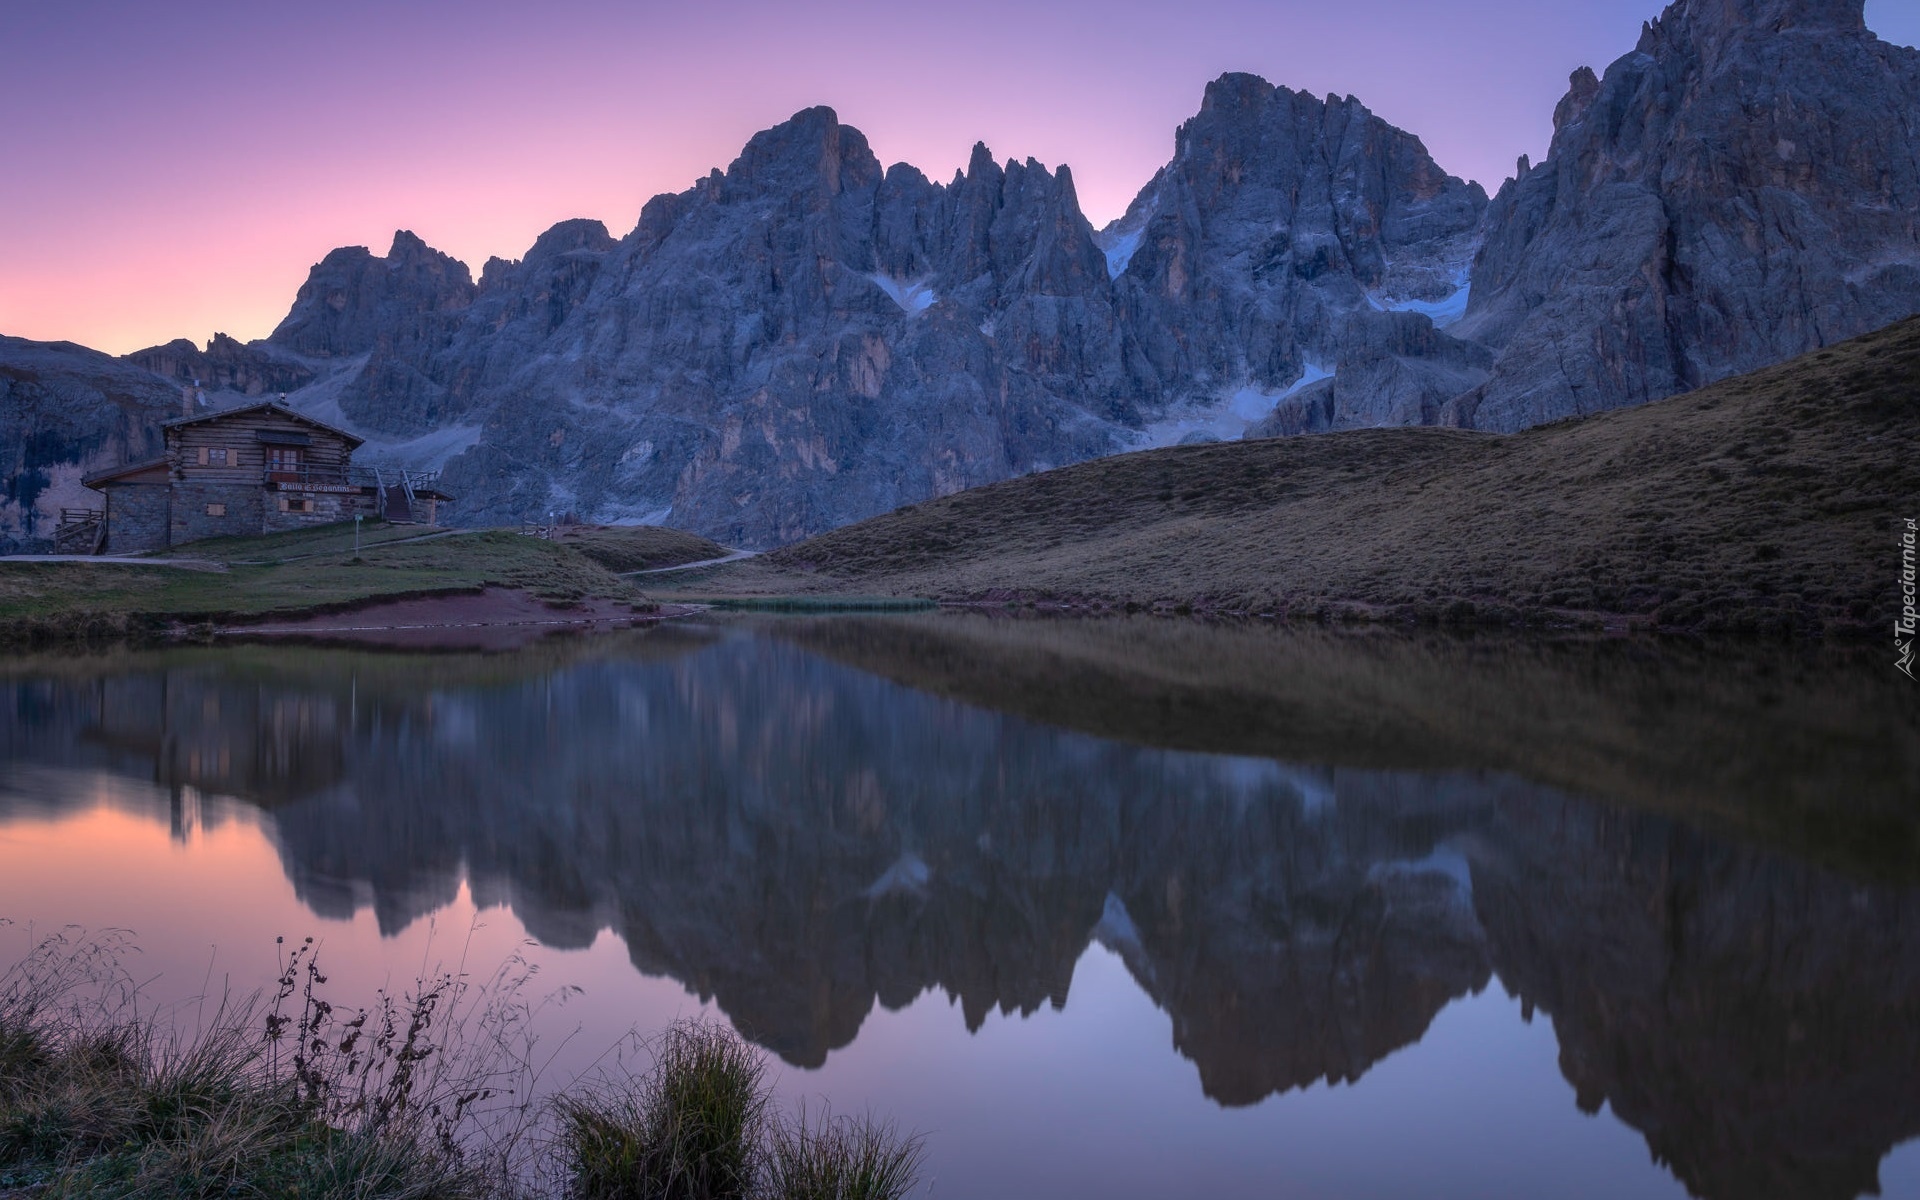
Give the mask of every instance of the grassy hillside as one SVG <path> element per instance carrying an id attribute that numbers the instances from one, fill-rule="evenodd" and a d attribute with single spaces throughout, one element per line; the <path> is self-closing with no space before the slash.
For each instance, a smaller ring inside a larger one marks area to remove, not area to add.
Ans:
<path id="1" fill-rule="evenodd" d="M 719 558 L 731 553 L 727 547 L 695 534 L 658 526 L 579 526 L 559 528 L 558 540 L 615 573 L 652 570 Z"/>
<path id="2" fill-rule="evenodd" d="M 572 546 L 499 530 L 426 535 L 417 527 L 366 526 L 356 558 L 351 524 L 261 537 L 211 539 L 175 549 L 172 556 L 205 560 L 207 570 L 111 564 L 15 562 L 0 564 L 0 637 L 25 640 L 81 634 L 108 634 L 165 621 L 219 619 L 347 606 L 378 598 L 495 586 L 521 589 L 557 602 L 603 597 L 646 603 L 638 588 Z"/>
<path id="3" fill-rule="evenodd" d="M 1535 619 L 1571 612 L 1624 615 L 1707 632 L 1864 632 L 1881 628 L 1893 603 L 1899 519 L 1920 514 L 1920 317 L 1786 364 L 1660 402 L 1501 436 L 1439 429 L 1396 429 L 1174 448 L 1104 459 L 946 497 L 845 528 L 676 586 L 713 593 L 915 594 L 953 600 L 1010 598 L 1267 613 L 1363 613 L 1460 621 Z"/>

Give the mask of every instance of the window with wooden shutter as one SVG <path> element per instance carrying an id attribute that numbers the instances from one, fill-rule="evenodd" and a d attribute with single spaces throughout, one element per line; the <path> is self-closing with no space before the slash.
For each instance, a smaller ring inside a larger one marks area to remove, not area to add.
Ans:
<path id="1" fill-rule="evenodd" d="M 211 503 L 206 506 L 206 514 L 210 517 L 223 517 L 227 515 L 226 510 L 226 505 L 223 503 Z"/>
<path id="2" fill-rule="evenodd" d="M 198 464 L 204 466 L 209 464 L 209 448 L 201 445 L 198 449 L 197 459 Z"/>

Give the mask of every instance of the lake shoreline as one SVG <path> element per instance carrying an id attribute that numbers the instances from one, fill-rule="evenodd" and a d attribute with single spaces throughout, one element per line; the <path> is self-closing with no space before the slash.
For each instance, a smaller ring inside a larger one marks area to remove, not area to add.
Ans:
<path id="1" fill-rule="evenodd" d="M 122 641 L 152 643 L 230 636 L 264 625 L 290 623 L 320 633 L 333 617 L 376 610 L 370 624 L 453 627 L 532 623 L 583 626 L 650 617 L 662 610 L 625 572 L 644 562 L 699 560 L 713 547 L 702 538 L 650 528 L 545 530 L 533 537 L 516 530 L 452 530 L 420 537 L 413 527 L 376 524 L 361 531 L 344 522 L 295 533 L 200 541 L 187 547 L 207 568 L 181 571 L 142 563 L 60 561 L 0 563 L 0 647 Z M 399 620 L 382 620 L 377 610 L 392 605 L 422 608 Z M 511 601 L 488 601 L 487 595 L 520 597 Z"/>

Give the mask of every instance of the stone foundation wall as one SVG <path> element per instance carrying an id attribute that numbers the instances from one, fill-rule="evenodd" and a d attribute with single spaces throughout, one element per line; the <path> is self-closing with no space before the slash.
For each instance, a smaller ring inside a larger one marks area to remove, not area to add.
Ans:
<path id="1" fill-rule="evenodd" d="M 176 482 L 172 487 L 172 508 L 169 524 L 171 545 L 216 536 L 256 536 L 265 530 L 263 501 L 267 494 L 258 483 L 208 483 Z M 225 511 L 209 511 L 217 506 Z"/>
<path id="2" fill-rule="evenodd" d="M 107 531 L 104 550 L 109 554 L 124 554 L 164 549 L 170 545 L 169 488 L 163 484 L 119 484 L 104 488 Z"/>
<path id="3" fill-rule="evenodd" d="M 374 498 L 362 494 L 279 492 L 267 492 L 263 500 L 263 522 L 265 532 L 275 532 L 335 523 L 352 519 L 357 512 L 370 518 L 378 514 Z M 288 501 L 288 507 L 282 511 L 281 502 Z"/>

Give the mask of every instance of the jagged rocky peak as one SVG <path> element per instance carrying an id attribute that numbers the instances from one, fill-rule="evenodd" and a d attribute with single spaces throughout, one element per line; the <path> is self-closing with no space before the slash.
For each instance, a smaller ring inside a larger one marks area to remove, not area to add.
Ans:
<path id="1" fill-rule="evenodd" d="M 290 312 L 267 340 L 297 353 L 319 357 L 349 356 L 367 352 L 397 332 L 404 338 L 422 314 L 457 312 L 471 303 L 476 289 L 466 265 L 432 248 L 408 230 L 397 231 L 387 257 L 377 259 L 364 245 L 335 249 L 312 269 Z"/>
<path id="2" fill-rule="evenodd" d="M 581 250 L 600 252 L 612 249 L 616 243 L 602 221 L 593 219 L 575 218 L 557 223 L 539 236 L 527 255 L 529 259 Z"/>
<path id="3" fill-rule="evenodd" d="M 1676 0 L 1655 20 L 1646 24 L 1640 46 L 1642 52 L 1652 52 L 1661 41 L 1695 39 L 1704 42 L 1742 35 L 1766 36 L 1794 31 L 1866 34 L 1865 0 Z"/>
<path id="4" fill-rule="evenodd" d="M 437 364 L 463 396 L 476 386 L 499 381 L 503 373 L 500 365 L 534 352 L 540 341 L 560 327 L 569 315 L 587 301 L 608 257 L 620 246 L 601 221 L 589 219 L 562 220 L 541 234 L 521 260 L 491 258 L 484 266 L 474 302 L 447 352 L 463 362 Z"/>
<path id="5" fill-rule="evenodd" d="M 873 187 L 884 174 L 861 131 L 841 123 L 831 107 L 820 106 L 799 111 L 786 121 L 754 135 L 723 176 L 730 196 L 756 196 L 777 191 L 817 189 L 827 196 Z"/>
<path id="6" fill-rule="evenodd" d="M 546 267 L 565 257 L 582 253 L 602 256 L 618 244 L 600 220 L 577 218 L 559 222 L 541 234 L 521 260 L 491 258 L 483 268 L 480 286 L 483 290 L 496 284 L 501 277 L 513 274 L 521 267 Z"/>
<path id="7" fill-rule="evenodd" d="M 279 357 L 262 346 L 244 344 L 223 333 L 216 333 L 203 350 L 186 338 L 127 354 L 127 360 L 157 375 L 209 391 L 230 391 L 252 396 L 267 393 L 295 391 L 314 381 L 315 372 L 303 364 Z"/>
<path id="8" fill-rule="evenodd" d="M 1570 77 L 1568 94 L 1558 103 L 1554 114 L 1553 125 L 1556 133 L 1565 126 L 1582 118 L 1600 91 L 1600 79 L 1590 66 L 1581 66 L 1574 71 Z M 1527 155 L 1520 156 L 1516 174 L 1523 177 L 1531 167 Z"/>
<path id="9" fill-rule="evenodd" d="M 424 291 L 459 293 L 472 287 L 471 275 L 465 264 L 432 248 L 411 231 L 397 230 L 385 261 L 388 269 L 405 285 L 410 285 Z"/>
<path id="10" fill-rule="evenodd" d="M 1332 371 L 1355 313 L 1415 309 L 1435 323 L 1449 323 L 1464 308 L 1469 264 L 1488 197 L 1480 186 L 1446 174 L 1417 138 L 1379 119 L 1354 97 L 1318 99 L 1247 74 L 1227 74 L 1208 85 L 1199 113 L 1178 129 L 1173 157 L 1099 240 L 1141 361 L 1168 394 L 1202 405 L 1229 394 L 1277 396 Z"/>
<path id="11" fill-rule="evenodd" d="M 996 165 L 982 147 L 968 173 L 946 188 L 904 164 L 884 171 L 863 135 L 826 108 L 813 108 L 753 137 L 735 160 L 682 192 L 649 200 L 633 233 L 605 251 L 597 227 L 570 226 L 544 237 L 581 248 L 488 267 L 483 293 L 441 348 L 406 361 L 379 355 L 341 393 L 342 410 L 367 427 L 418 438 L 431 422 L 482 416 L 482 443 L 447 466 L 474 520 L 559 508 L 611 519 L 670 519 L 744 545 L 771 545 L 940 493 L 1119 448 L 1105 419 L 1118 397 L 1138 393 L 1122 376 L 1108 279 L 1067 173 L 1032 162 Z"/>
<path id="12" fill-rule="evenodd" d="M 1156 184 L 1179 184 L 1206 224 L 1240 235 L 1240 219 L 1278 221 L 1293 233 L 1289 246 L 1297 273 L 1309 279 L 1330 269 L 1344 269 L 1365 287 L 1386 284 L 1394 251 L 1470 234 L 1487 202 L 1483 189 L 1447 174 L 1428 153 L 1420 139 L 1383 121 L 1352 96 L 1319 99 L 1247 74 L 1227 74 L 1207 86 L 1200 112 L 1178 130 L 1174 158 Z"/>
<path id="13" fill-rule="evenodd" d="M 1003 301 L 1011 295 L 1068 297 L 1107 292 L 1106 261 L 1093 241 L 1093 232 L 1080 207 L 1070 168 L 1063 164 L 1053 171 L 1030 157 L 1023 162 L 1008 161 L 999 172 L 998 204 L 992 209 L 989 242 L 990 260 Z"/>
<path id="14" fill-rule="evenodd" d="M 1920 53 L 1879 41 L 1865 29 L 1862 0 L 1680 0 L 1648 26 L 1636 50 L 1613 63 L 1601 78 L 1577 71 L 1559 108 L 1549 159 L 1506 185 L 1489 209 L 1465 333 L 1501 352 L 1490 381 L 1453 404 L 1450 419 L 1494 431 L 1657 399 L 1868 332 L 1920 310 L 1920 237 L 1913 198 L 1920 193 L 1920 149 L 1909 116 L 1920 108 Z"/>

